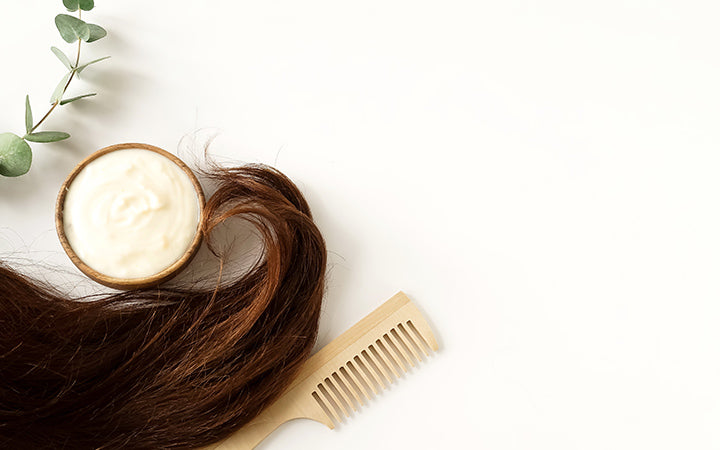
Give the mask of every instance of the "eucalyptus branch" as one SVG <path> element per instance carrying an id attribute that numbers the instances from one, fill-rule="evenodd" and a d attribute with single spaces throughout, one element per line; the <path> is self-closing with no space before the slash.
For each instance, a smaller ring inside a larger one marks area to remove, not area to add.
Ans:
<path id="1" fill-rule="evenodd" d="M 43 116 L 41 120 L 30 129 L 27 134 L 31 134 L 46 120 L 59 104 L 60 100 L 59 99 L 54 102 L 48 112 Z M 74 67 L 78 67 L 80 58 L 82 41 L 81 39 L 78 39 L 78 43 L 76 61 Z M 63 89 L 63 93 L 67 90 L 76 72 L 77 71 L 73 69 L 69 78 Z M 78 19 L 82 19 L 81 18 L 82 9 L 78 9 Z"/>
<path id="2" fill-rule="evenodd" d="M 96 95 L 91 93 L 65 99 L 64 95 L 73 79 L 89 66 L 109 58 L 105 57 L 80 65 L 82 42 L 91 43 L 103 38 L 108 34 L 103 28 L 97 25 L 87 23 L 82 20 L 82 12 L 94 9 L 94 0 L 63 0 L 64 6 L 71 12 L 78 11 L 78 17 L 60 13 L 55 19 L 55 24 L 62 38 L 68 43 L 77 42 L 77 52 L 74 64 L 59 48 L 51 47 L 52 52 L 68 70 L 55 89 L 50 100 L 51 106 L 48 111 L 37 123 L 33 124 L 33 116 L 29 96 L 26 96 L 25 119 L 26 133 L 21 137 L 12 133 L 6 133 L 0 134 L 0 175 L 11 177 L 23 175 L 29 171 L 32 161 L 32 150 L 27 142 L 44 143 L 55 142 L 70 138 L 70 134 L 58 131 L 36 131 L 57 108 L 72 102 Z"/>

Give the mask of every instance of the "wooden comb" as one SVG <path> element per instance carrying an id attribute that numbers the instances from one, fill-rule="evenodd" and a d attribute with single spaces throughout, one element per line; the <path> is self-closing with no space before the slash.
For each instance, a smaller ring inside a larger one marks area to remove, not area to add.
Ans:
<path id="1" fill-rule="evenodd" d="M 306 362 L 296 379 L 279 399 L 231 437 L 210 448 L 217 450 L 252 450 L 273 431 L 283 423 L 299 418 L 311 419 L 324 424 L 332 429 L 346 417 L 350 417 L 350 409 L 357 411 L 356 403 L 362 406 L 370 397 L 371 391 L 376 395 L 397 377 L 423 359 L 422 354 L 428 357 L 430 353 L 438 350 L 438 344 L 428 324 L 416 307 L 404 293 L 399 292 L 340 336 L 321 349 Z"/>

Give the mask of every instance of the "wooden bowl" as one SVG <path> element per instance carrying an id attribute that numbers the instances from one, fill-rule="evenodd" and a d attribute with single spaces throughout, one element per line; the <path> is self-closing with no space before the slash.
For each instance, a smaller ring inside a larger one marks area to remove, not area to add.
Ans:
<path id="1" fill-rule="evenodd" d="M 156 286 L 171 279 L 187 266 L 199 249 L 202 241 L 201 225 L 200 221 L 194 238 L 190 246 L 180 259 L 167 268 L 156 274 L 148 277 L 127 279 L 111 277 L 98 272 L 87 265 L 79 258 L 69 243 L 64 229 L 64 205 L 67 192 L 69 187 L 77 175 L 91 162 L 99 157 L 114 151 L 129 149 L 140 149 L 152 151 L 166 157 L 180 167 L 188 176 L 195 188 L 198 198 L 199 209 L 201 216 L 205 203 L 205 197 L 201 186 L 191 169 L 177 157 L 157 147 L 145 144 L 133 143 L 111 145 L 92 154 L 75 167 L 63 184 L 59 193 L 56 204 L 55 221 L 57 233 L 62 246 L 74 265 L 88 277 L 99 283 L 112 288 L 126 290 L 143 288 Z"/>

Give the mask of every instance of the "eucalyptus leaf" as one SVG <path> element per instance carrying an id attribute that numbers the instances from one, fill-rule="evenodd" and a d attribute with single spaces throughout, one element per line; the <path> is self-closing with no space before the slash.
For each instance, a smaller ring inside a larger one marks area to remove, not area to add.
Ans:
<path id="1" fill-rule="evenodd" d="M 62 100 L 60 103 L 61 106 L 82 99 L 90 97 L 97 95 L 96 93 L 88 93 L 90 94 L 86 94 L 68 99 Z"/>
<path id="2" fill-rule="evenodd" d="M 106 60 L 110 58 L 110 56 L 106 56 L 89 62 L 80 66 L 75 70 L 78 74 L 82 72 L 84 69 L 93 64 Z"/>
<path id="3" fill-rule="evenodd" d="M 63 0 L 63 3 L 67 10 L 71 12 L 77 11 L 79 8 L 79 0 Z"/>
<path id="4" fill-rule="evenodd" d="M 39 143 L 48 143 L 55 142 L 67 139 L 71 136 L 68 133 L 52 131 L 47 131 L 43 132 L 39 132 L 27 134 L 24 138 L 28 141 Z"/>
<path id="5" fill-rule="evenodd" d="M 72 12 L 76 11 L 80 8 L 84 11 L 91 11 L 94 7 L 94 0 L 63 0 L 63 4 L 68 10 Z"/>
<path id="6" fill-rule="evenodd" d="M 32 150 L 26 141 L 11 133 L 0 134 L 0 175 L 8 177 L 15 177 L 23 175 L 29 171 L 32 163 Z"/>
<path id="7" fill-rule="evenodd" d="M 75 42 L 79 39 L 86 41 L 90 38 L 90 30 L 87 23 L 78 18 L 65 14 L 56 15 L 55 22 L 57 27 L 62 37 L 66 42 L 71 43 Z"/>
<path id="8" fill-rule="evenodd" d="M 26 95 L 26 100 L 25 119 L 26 133 L 30 133 L 31 130 L 33 126 L 33 116 L 31 107 L 29 99 L 29 95 Z"/>
<path id="9" fill-rule="evenodd" d="M 107 36 L 107 31 L 99 25 L 93 24 L 88 24 L 89 32 L 89 38 L 84 41 L 89 43 L 94 42 L 103 38 Z"/>
<path id="10" fill-rule="evenodd" d="M 51 50 L 63 64 L 68 70 L 72 70 L 73 66 L 69 58 L 59 49 L 53 46 Z"/>
<path id="11" fill-rule="evenodd" d="M 62 79 L 58 84 L 53 93 L 51 97 L 50 103 L 56 103 L 57 101 L 61 100 L 66 88 L 67 84 L 72 72 L 68 72 Z"/>
<path id="12" fill-rule="evenodd" d="M 94 0 L 79 0 L 79 4 L 80 8 L 84 11 L 89 11 L 93 9 L 94 7 Z"/>

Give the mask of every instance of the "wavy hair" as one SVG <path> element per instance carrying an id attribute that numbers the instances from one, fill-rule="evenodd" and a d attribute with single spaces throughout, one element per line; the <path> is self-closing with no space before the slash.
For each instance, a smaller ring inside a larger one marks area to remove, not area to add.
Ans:
<path id="1" fill-rule="evenodd" d="M 202 221 L 206 239 L 215 227 L 235 216 L 247 220 L 256 228 L 263 244 L 262 255 L 251 269 L 214 288 L 182 287 L 158 287 L 73 299 L 0 263 L 0 449 L 192 449 L 214 443 L 232 434 L 280 396 L 309 355 L 316 339 L 323 294 L 327 255 L 324 240 L 299 189 L 279 171 L 259 164 L 235 168 L 216 168 L 210 174 L 219 187 L 207 202 Z"/>

